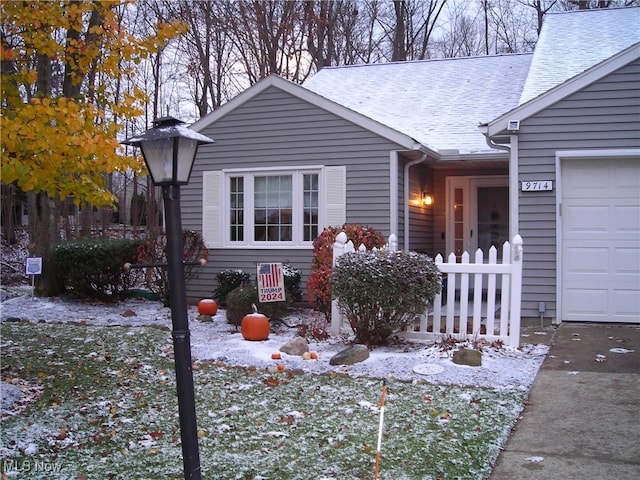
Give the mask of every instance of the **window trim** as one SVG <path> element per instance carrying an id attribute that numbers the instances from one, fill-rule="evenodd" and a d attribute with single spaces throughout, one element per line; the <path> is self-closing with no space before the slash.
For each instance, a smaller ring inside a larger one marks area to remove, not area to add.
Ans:
<path id="1" fill-rule="evenodd" d="M 313 241 L 303 241 L 304 229 L 304 189 L 303 174 L 318 174 L 318 234 L 322 231 L 323 226 L 324 182 L 324 170 L 322 166 L 299 166 L 297 167 L 239 168 L 222 170 L 223 179 L 222 184 L 222 211 L 222 224 L 223 228 L 222 241 L 224 247 L 260 249 L 274 249 L 309 248 L 313 247 Z M 255 241 L 254 236 L 254 177 L 271 176 L 278 175 L 292 175 L 292 188 L 293 204 L 292 219 L 293 229 L 291 241 Z M 244 241 L 232 241 L 230 229 L 231 216 L 230 212 L 231 204 L 230 200 L 231 178 L 240 176 L 244 177 Z"/>

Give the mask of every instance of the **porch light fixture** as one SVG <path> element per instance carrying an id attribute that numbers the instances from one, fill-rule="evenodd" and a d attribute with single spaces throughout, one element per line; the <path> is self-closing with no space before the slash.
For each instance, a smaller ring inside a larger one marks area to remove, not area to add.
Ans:
<path id="1" fill-rule="evenodd" d="M 154 121 L 153 127 L 142 134 L 125 140 L 122 144 L 141 148 L 143 156 L 153 182 L 162 187 L 166 224 L 166 250 L 170 301 L 180 428 L 185 480 L 202 480 L 199 453 L 190 339 L 187 309 L 180 202 L 180 186 L 188 183 L 197 149 L 200 144 L 213 143 L 213 140 L 186 127 L 184 123 L 172 117 L 165 117 Z"/>
<path id="2" fill-rule="evenodd" d="M 429 206 L 433 205 L 433 200 L 434 202 L 433 196 L 425 191 L 424 190 L 421 194 L 421 201 L 423 206 Z"/>

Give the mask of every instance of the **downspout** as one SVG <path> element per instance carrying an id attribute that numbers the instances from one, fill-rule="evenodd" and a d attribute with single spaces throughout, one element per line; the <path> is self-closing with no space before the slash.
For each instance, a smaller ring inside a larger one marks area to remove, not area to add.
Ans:
<path id="1" fill-rule="evenodd" d="M 404 227 L 404 250 L 407 251 L 409 250 L 409 171 L 410 167 L 423 162 L 427 159 L 427 153 L 423 152 L 421 158 L 408 162 L 404 167 L 404 173 L 403 177 L 404 181 Z"/>

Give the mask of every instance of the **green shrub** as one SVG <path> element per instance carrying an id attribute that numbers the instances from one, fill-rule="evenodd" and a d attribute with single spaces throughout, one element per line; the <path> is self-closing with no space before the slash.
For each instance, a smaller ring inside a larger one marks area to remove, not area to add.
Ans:
<path id="1" fill-rule="evenodd" d="M 55 247 L 53 254 L 54 263 L 57 271 L 63 279 L 65 289 L 77 296 L 82 296 L 104 300 L 115 300 L 122 299 L 127 291 L 134 283 L 133 275 L 123 269 L 124 263 L 135 263 L 139 241 L 123 239 L 115 240 L 100 238 L 91 238 L 75 240 L 63 243 Z"/>
<path id="2" fill-rule="evenodd" d="M 387 343 L 390 336 L 414 320 L 426 311 L 429 303 L 441 289 L 441 273 L 431 258 L 426 255 L 413 252 L 372 251 L 364 253 L 352 252 L 339 257 L 334 267 L 331 282 L 332 289 L 356 336 L 356 342 L 378 345 Z"/>
<path id="3" fill-rule="evenodd" d="M 220 271 L 216 276 L 218 285 L 213 292 L 213 297 L 220 306 L 225 307 L 227 304 L 227 297 L 229 293 L 238 287 L 249 282 L 250 278 L 250 274 L 241 270 L 231 269 Z"/>
<path id="4" fill-rule="evenodd" d="M 369 250 L 376 248 L 383 248 L 385 240 L 382 234 L 373 228 L 356 224 L 345 224 L 340 227 L 326 227 L 323 231 L 313 242 L 313 259 L 311 265 L 311 275 L 307 282 L 307 294 L 310 302 L 315 305 L 317 310 L 325 314 L 328 321 L 330 317 L 332 296 L 331 291 L 331 275 L 333 259 L 333 247 L 337 235 L 342 231 L 346 233 L 348 240 L 352 241 L 357 250 L 362 243 Z"/>
<path id="5" fill-rule="evenodd" d="M 243 317 L 252 312 L 252 305 L 257 303 L 257 290 L 255 286 L 251 284 L 247 285 L 242 285 L 235 288 L 226 296 L 226 313 L 227 323 L 233 325 L 237 328 L 240 327 Z"/>
<path id="6" fill-rule="evenodd" d="M 302 275 L 300 270 L 287 264 L 283 264 L 283 275 L 287 301 L 290 303 L 298 302 L 302 300 L 302 294 L 300 286 Z"/>

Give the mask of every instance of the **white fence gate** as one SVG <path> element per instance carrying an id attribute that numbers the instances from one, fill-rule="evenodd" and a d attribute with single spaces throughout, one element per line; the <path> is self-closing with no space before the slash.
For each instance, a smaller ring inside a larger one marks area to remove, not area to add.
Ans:
<path id="1" fill-rule="evenodd" d="M 459 264 L 453 252 L 449 256 L 445 263 L 439 253 L 434 261 L 442 274 L 445 294 L 438 294 L 427 312 L 401 332 L 403 337 L 410 339 L 435 341 L 444 335 L 470 339 L 484 339 L 490 342 L 500 341 L 509 346 L 518 347 L 520 335 L 523 243 L 521 236 L 515 234 L 512 243 L 504 242 L 501 259 L 498 261 L 496 248 L 492 246 L 486 263 L 480 248 L 476 251 L 474 263 L 469 263 L 469 254 L 464 251 Z M 332 316 L 331 333 L 336 334 L 352 332 L 335 299 L 332 303 Z M 343 231 L 336 237 L 333 253 L 333 263 L 342 254 L 354 251 L 353 243 L 348 240 Z M 392 251 L 397 250 L 397 237 L 391 234 L 387 248 Z M 361 244 L 360 252 L 365 250 Z"/>

